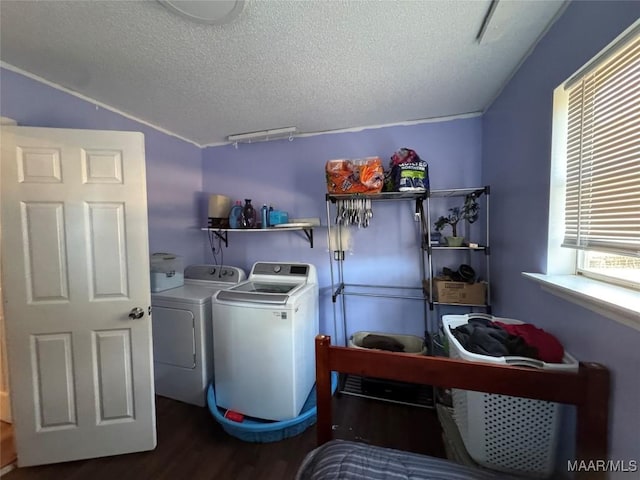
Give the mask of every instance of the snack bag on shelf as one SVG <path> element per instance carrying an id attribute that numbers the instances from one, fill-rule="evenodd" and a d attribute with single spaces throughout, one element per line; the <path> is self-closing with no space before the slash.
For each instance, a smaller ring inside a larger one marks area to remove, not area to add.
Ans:
<path id="1" fill-rule="evenodd" d="M 423 192 L 429 190 L 429 186 L 428 165 L 426 161 L 422 160 L 414 150 L 403 148 L 395 152 L 391 158 L 390 165 L 390 174 L 387 188 L 392 191 L 408 191 Z"/>
<path id="2" fill-rule="evenodd" d="M 326 170 L 327 188 L 329 193 L 337 194 L 374 193 L 379 193 L 382 189 L 384 178 L 382 162 L 379 157 L 367 157 L 367 158 L 351 160 L 347 159 L 331 160 L 326 163 Z"/>

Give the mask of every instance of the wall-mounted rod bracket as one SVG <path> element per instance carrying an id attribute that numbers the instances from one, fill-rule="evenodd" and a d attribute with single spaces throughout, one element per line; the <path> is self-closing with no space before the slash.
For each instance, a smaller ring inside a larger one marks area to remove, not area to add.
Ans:
<path id="1" fill-rule="evenodd" d="M 336 303 L 337 297 L 343 292 L 344 288 L 344 283 L 341 283 L 333 294 L 332 297 L 333 304 L 334 303 Z"/>

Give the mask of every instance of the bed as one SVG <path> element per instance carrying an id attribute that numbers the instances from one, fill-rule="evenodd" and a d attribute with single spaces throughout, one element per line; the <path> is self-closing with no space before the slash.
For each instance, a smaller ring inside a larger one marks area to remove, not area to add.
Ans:
<path id="1" fill-rule="evenodd" d="M 577 410 L 576 443 L 576 458 L 577 462 L 607 459 L 608 428 L 609 373 L 605 367 L 592 363 L 581 363 L 577 373 L 571 373 L 478 363 L 452 359 L 332 346 L 330 336 L 318 335 L 316 340 L 317 436 L 318 447 L 306 456 L 296 476 L 297 480 L 343 479 L 354 480 L 393 478 L 448 480 L 459 479 L 487 480 L 513 478 L 506 475 L 456 464 L 447 460 L 348 441 L 332 440 L 331 371 L 336 372 L 433 385 L 438 387 L 457 388 L 515 396 L 575 405 Z M 579 480 L 606 479 L 606 473 L 584 469 L 577 472 L 575 478 Z"/>

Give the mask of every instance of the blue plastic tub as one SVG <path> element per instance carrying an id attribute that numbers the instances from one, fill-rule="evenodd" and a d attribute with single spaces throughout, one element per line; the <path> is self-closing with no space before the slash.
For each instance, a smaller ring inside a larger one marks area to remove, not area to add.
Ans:
<path id="1" fill-rule="evenodd" d="M 298 435 L 315 423 L 317 419 L 316 394 L 316 389 L 314 385 L 298 417 L 284 421 L 270 421 L 246 416 L 242 422 L 235 422 L 223 417 L 225 410 L 216 405 L 213 383 L 209 385 L 207 395 L 207 403 L 210 411 L 215 419 L 227 433 L 244 441 L 258 443 L 265 443 L 274 442 Z M 338 380 L 338 373 L 332 372 L 332 392 L 336 391 Z"/>

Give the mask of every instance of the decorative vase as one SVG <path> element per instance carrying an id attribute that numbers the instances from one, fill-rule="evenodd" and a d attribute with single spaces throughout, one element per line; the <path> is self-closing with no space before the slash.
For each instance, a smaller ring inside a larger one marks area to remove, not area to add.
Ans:
<path id="1" fill-rule="evenodd" d="M 242 211 L 241 220 L 241 228 L 247 229 L 256 227 L 257 219 L 255 210 L 251 203 L 251 199 L 245 199 L 245 204 Z"/>
<path id="2" fill-rule="evenodd" d="M 450 247 L 458 247 L 462 246 L 464 241 L 464 237 L 460 236 L 448 236 L 444 238 L 446 238 L 447 244 Z"/>

